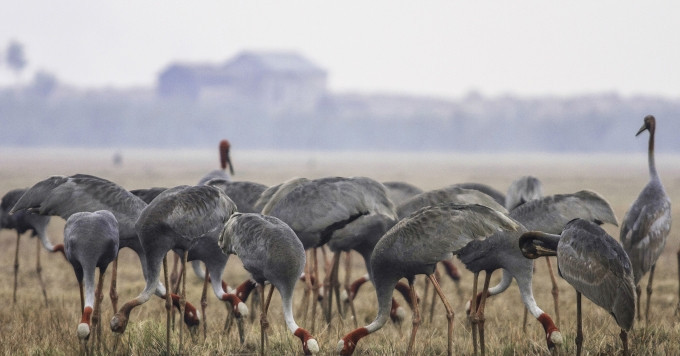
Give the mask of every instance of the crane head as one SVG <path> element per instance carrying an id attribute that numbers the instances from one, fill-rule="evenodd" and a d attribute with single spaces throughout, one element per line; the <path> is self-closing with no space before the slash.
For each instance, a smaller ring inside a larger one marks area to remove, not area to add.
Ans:
<path id="1" fill-rule="evenodd" d="M 646 130 L 648 130 L 651 132 L 649 133 L 654 132 L 655 128 L 655 117 L 652 115 L 648 115 L 644 118 L 644 122 L 642 126 L 636 134 L 637 137 L 639 135 Z"/>
<path id="2" fill-rule="evenodd" d="M 519 240 L 519 246 L 524 256 L 529 259 L 535 259 L 544 256 L 556 256 L 557 245 L 559 241 L 560 236 L 536 231 L 530 231 L 532 232 L 527 232 L 522 235 Z"/>

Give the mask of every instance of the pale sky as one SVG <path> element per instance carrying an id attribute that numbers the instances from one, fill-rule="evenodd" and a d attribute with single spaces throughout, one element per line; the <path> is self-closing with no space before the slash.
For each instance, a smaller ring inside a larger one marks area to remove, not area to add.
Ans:
<path id="1" fill-rule="evenodd" d="M 0 49 L 4 50 L 11 39 L 23 42 L 29 64 L 22 78 L 26 83 L 38 68 L 54 73 L 60 81 L 78 86 L 103 87 L 153 86 L 158 73 L 172 61 L 221 63 L 244 50 L 275 50 L 298 51 L 329 72 L 329 88 L 335 92 L 392 93 L 457 97 L 474 90 L 486 95 L 574 95 L 603 92 L 617 92 L 624 95 L 645 94 L 680 98 L 680 1 L 459 1 L 429 0 L 410 1 L 380 0 L 222 1 L 76 0 L 54 1 L 22 0 L 5 2 L 0 8 Z M 0 71 L 0 85 L 14 84 L 14 78 L 5 66 Z"/>

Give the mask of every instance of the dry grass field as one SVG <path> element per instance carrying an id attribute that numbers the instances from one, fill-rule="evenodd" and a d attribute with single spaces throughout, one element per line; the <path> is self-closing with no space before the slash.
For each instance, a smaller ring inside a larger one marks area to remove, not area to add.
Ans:
<path id="1" fill-rule="evenodd" d="M 542 180 L 546 194 L 573 192 L 583 189 L 595 190 L 608 199 L 620 220 L 648 179 L 646 154 L 624 155 L 561 155 L 402 153 L 386 154 L 295 152 L 241 152 L 237 149 L 231 153 L 236 172 L 234 180 L 247 180 L 272 185 L 295 176 L 314 178 L 326 176 L 367 176 L 380 181 L 397 180 L 410 182 L 424 189 L 432 189 L 463 182 L 482 182 L 504 192 L 510 182 L 521 175 L 532 174 Z M 40 252 L 49 303 L 45 307 L 36 275 L 36 239 L 21 238 L 19 284 L 16 303 L 12 303 L 13 265 L 16 233 L 2 229 L 0 239 L 0 355 L 73 355 L 81 351 L 75 331 L 80 318 L 77 282 L 71 267 L 61 255 Z M 195 183 L 204 174 L 218 166 L 217 151 L 123 151 L 123 165 L 117 168 L 112 163 L 113 151 L 101 150 L 28 149 L 4 148 L 0 150 L 0 195 L 13 188 L 27 187 L 51 175 L 91 174 L 109 179 L 129 189 Z M 673 315 L 679 298 L 676 255 L 680 225 L 676 222 L 664 252 L 657 264 L 650 324 L 636 323 L 630 337 L 632 352 L 638 355 L 680 355 L 680 317 Z M 526 332 L 522 331 L 523 308 L 515 282 L 508 291 L 489 300 L 486 311 L 487 349 L 491 355 L 548 354 L 541 325 L 530 317 Z M 259 322 L 247 323 L 245 345 L 240 345 L 235 328 L 227 335 L 223 330 L 226 309 L 210 292 L 207 323 L 209 330 L 205 342 L 202 336 L 188 342 L 184 351 L 190 355 L 234 355 L 257 354 L 259 346 Z M 155 297 L 132 313 L 130 323 L 115 353 L 131 355 L 159 354 L 165 348 L 165 309 L 162 301 Z M 611 355 L 620 352 L 619 330 L 611 317 L 584 298 L 585 355 Z M 461 268 L 460 297 L 454 284 L 446 278 L 441 285 L 455 308 L 454 353 L 458 355 L 472 354 L 471 333 L 462 309 L 472 290 L 472 274 Z M 409 314 L 400 328 L 389 323 L 380 331 L 363 339 L 358 345 L 356 355 L 389 355 L 403 353 L 408 342 L 410 319 Z M 425 313 L 415 350 L 420 355 L 446 354 L 446 320 L 443 305 L 437 304 L 432 322 Z M 279 296 L 275 293 L 270 310 L 270 355 L 300 354 L 300 341 L 285 330 Z M 144 284 L 138 259 L 130 249 L 124 249 L 120 255 L 118 285 L 121 304 L 139 294 Z M 561 318 L 560 328 L 565 339 L 561 354 L 575 354 L 575 291 L 565 282 L 559 279 Z M 313 333 L 321 345 L 322 354 L 334 354 L 338 340 L 355 327 L 349 319 L 335 319 L 330 327 L 318 319 Z M 662 180 L 673 202 L 680 202 L 680 157 L 659 155 L 657 161 Z M 534 293 L 540 307 L 555 318 L 545 261 L 538 259 L 534 282 Z M 360 325 L 370 322 L 376 314 L 374 289 L 367 285 L 360 292 L 356 305 Z M 115 339 L 108 327 L 112 312 L 108 295 L 103 302 L 104 354 L 110 354 Z M 239 284 L 247 275 L 237 258 L 231 257 L 224 278 L 230 284 Z M 189 301 L 198 306 L 202 281 L 190 273 L 187 284 Z M 62 242 L 64 220 L 54 216 L 49 231 L 52 242 Z M 352 273 L 355 278 L 366 272 L 357 254 Z M 618 227 L 605 226 L 607 231 L 618 240 Z M 177 350 L 178 333 L 173 332 L 173 350 Z M 309 328 L 312 322 L 297 320 L 301 326 Z M 493 274 L 492 285 L 501 277 L 498 271 Z M 296 298 L 303 294 L 301 284 L 296 291 Z M 423 277 L 418 277 L 419 289 L 422 293 Z M 680 223 L 677 207 L 672 217 Z M 106 287 L 110 277 L 107 272 Z"/>

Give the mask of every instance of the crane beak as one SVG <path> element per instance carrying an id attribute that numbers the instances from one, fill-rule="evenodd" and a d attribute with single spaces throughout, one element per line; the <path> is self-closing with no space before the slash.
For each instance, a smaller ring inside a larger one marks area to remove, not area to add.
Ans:
<path id="1" fill-rule="evenodd" d="M 556 256 L 557 243 L 559 242 L 559 235 L 555 235 L 538 232 L 527 232 L 522 235 L 519 240 L 519 246 L 524 256 L 529 259 L 534 259 L 545 256 Z"/>
<path id="2" fill-rule="evenodd" d="M 636 134 L 635 136 L 637 136 L 641 134 L 643 132 L 648 129 L 648 126 L 646 122 L 645 122 Z"/>
<path id="3" fill-rule="evenodd" d="M 234 175 L 234 171 L 232 162 L 231 161 L 230 156 L 231 155 L 227 154 L 226 161 L 231 175 Z"/>

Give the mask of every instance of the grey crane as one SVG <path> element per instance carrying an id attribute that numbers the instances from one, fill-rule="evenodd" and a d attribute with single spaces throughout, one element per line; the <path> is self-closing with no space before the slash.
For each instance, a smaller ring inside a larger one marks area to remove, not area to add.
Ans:
<path id="1" fill-rule="evenodd" d="M 91 323 L 99 346 L 101 339 L 101 302 L 103 298 L 102 292 L 104 275 L 108 266 L 117 257 L 119 245 L 119 237 L 118 224 L 113 214 L 105 209 L 94 212 L 81 212 L 72 214 L 67 220 L 64 229 L 64 241 L 66 257 L 72 266 L 79 284 L 80 290 L 82 318 L 77 330 L 78 337 L 85 342 L 89 339 Z M 99 271 L 99 279 L 95 291 L 95 271 L 98 267 Z M 83 284 L 86 290 L 83 294 Z"/>
<path id="2" fill-rule="evenodd" d="M 574 287 L 577 293 L 577 334 L 576 339 L 577 355 L 581 354 L 583 338 L 581 310 L 581 294 L 612 315 L 621 329 L 620 335 L 623 345 L 623 355 L 628 355 L 627 331 L 631 329 L 635 316 L 636 293 L 633 272 L 630 259 L 619 243 L 595 223 L 579 219 L 575 219 L 568 223 L 560 235 L 549 234 L 537 231 L 524 233 L 518 242 L 525 258 L 537 258 L 541 256 L 557 256 L 558 270 L 561 277 Z"/>
<path id="3" fill-rule="evenodd" d="M 656 123 L 653 115 L 647 115 L 644 119 L 644 124 L 637 133 L 636 136 L 647 130 L 650 132 L 648 152 L 648 161 L 650 180 L 633 203 L 625 215 L 620 232 L 620 240 L 632 263 L 638 300 L 638 319 L 640 319 L 640 304 L 641 295 L 640 280 L 649 271 L 649 278 L 647 286 L 647 297 L 645 317 L 645 321 L 648 321 L 650 301 L 652 293 L 652 285 L 656 261 L 663 251 L 671 226 L 671 202 L 661 182 L 655 166 L 654 151 L 654 140 Z"/>
<path id="4" fill-rule="evenodd" d="M 522 176 L 511 183 L 507 191 L 505 201 L 505 207 L 510 211 L 528 201 L 543 197 L 543 191 L 542 184 L 538 178 L 531 176 Z M 549 256 L 545 256 L 545 260 L 547 265 L 552 287 L 551 292 L 553 296 L 556 320 L 556 324 L 560 326 L 559 297 L 559 290 L 552 266 Z M 523 321 L 523 329 L 526 329 L 528 309 L 525 309 Z"/>
<path id="5" fill-rule="evenodd" d="M 333 259 L 329 282 L 334 290 L 338 308 L 340 311 L 339 291 L 337 280 L 339 253 L 343 251 L 356 250 L 364 259 L 369 272 L 370 254 L 381 235 L 396 223 L 397 217 L 392 203 L 387 196 L 385 187 L 380 183 L 365 177 L 344 178 L 340 177 L 328 177 L 305 182 L 296 183 L 295 187 L 286 194 L 277 196 L 269 201 L 271 208 L 269 215 L 277 217 L 289 225 L 301 240 L 305 249 L 326 245 L 335 253 Z M 332 293 L 327 298 L 326 320 L 330 323 L 330 307 L 332 303 Z M 263 208 L 263 213 L 268 212 Z"/>
<path id="6" fill-rule="evenodd" d="M 484 355 L 484 307 L 487 296 L 498 294 L 508 289 L 513 277 L 517 282 L 524 304 L 543 326 L 550 350 L 562 342 L 561 334 L 550 317 L 539 308 L 534 299 L 531 286 L 533 269 L 533 263 L 522 256 L 518 243 L 521 233 L 531 230 L 554 231 L 561 232 L 566 223 L 576 217 L 616 224 L 616 219 L 610 205 L 596 193 L 588 191 L 580 191 L 573 194 L 555 195 L 528 202 L 512 211 L 509 215 L 513 224 L 506 224 L 506 230 L 492 234 L 495 230 L 485 233 L 465 232 L 483 226 L 494 219 L 500 224 L 504 215 L 489 208 L 473 205 L 475 214 L 470 213 L 470 209 L 450 204 L 424 208 L 402 220 L 382 237 L 376 246 L 372 257 L 371 266 L 379 304 L 379 314 L 369 326 L 357 329 L 345 336 L 339 344 L 338 351 L 343 354 L 351 354 L 359 339 L 380 328 L 389 309 L 385 295 L 390 295 L 398 278 L 432 273 L 437 262 L 456 254 L 469 270 L 475 273 L 473 292 L 476 296 L 477 277 L 480 271 L 486 271 L 484 287 L 479 304 L 473 296 L 472 303 L 473 341 L 476 354 L 477 346 L 475 328 L 479 329 L 481 348 Z M 489 289 L 490 273 L 499 268 L 504 269 L 501 284 Z M 446 304 L 449 321 L 449 353 L 452 328 L 453 312 Z M 414 315 L 414 329 L 419 322 L 419 315 Z M 420 255 L 415 257 L 413 250 L 418 250 Z M 412 332 L 411 345 L 415 339 Z"/>
<path id="7" fill-rule="evenodd" d="M 11 209 L 18 200 L 24 193 L 27 189 L 14 189 L 5 194 L 0 202 L 0 229 L 14 229 L 17 233 L 14 266 L 14 274 L 13 303 L 16 303 L 16 294 L 18 278 L 19 262 L 19 253 L 20 239 L 21 235 L 29 231 L 31 232 L 31 237 L 37 236 L 36 270 L 46 306 L 48 303 L 47 295 L 43 279 L 41 273 L 42 269 L 40 261 L 40 244 L 49 252 L 60 252 L 64 253 L 64 244 L 53 245 L 50 240 L 47 234 L 47 227 L 50 220 L 50 216 L 43 216 L 24 212 L 20 212 L 10 215 L 9 213 Z"/>
<path id="8" fill-rule="evenodd" d="M 385 324 L 390 310 L 392 293 L 399 279 L 406 277 L 409 282 L 413 307 L 413 326 L 407 354 L 411 354 L 420 319 L 414 287 L 414 279 L 416 274 L 426 274 L 445 305 L 449 322 L 448 333 L 449 354 L 451 354 L 451 343 L 453 327 L 453 311 L 434 277 L 435 266 L 440 260 L 448 259 L 472 240 L 489 236 L 499 229 L 510 230 L 517 230 L 520 226 L 502 213 L 480 205 L 465 205 L 443 204 L 432 207 L 428 206 L 403 219 L 387 232 L 376 244 L 371 261 L 372 279 L 376 289 L 378 304 L 378 315 L 370 325 L 356 329 L 343 337 L 338 343 L 337 350 L 342 355 L 352 354 L 359 340 L 363 337 L 378 330 Z"/>
<path id="9" fill-rule="evenodd" d="M 455 186 L 466 189 L 471 189 L 480 191 L 488 195 L 494 199 L 497 203 L 503 206 L 506 206 L 505 201 L 505 197 L 503 193 L 487 185 L 479 183 L 467 182 L 469 183 L 463 183 L 455 184 Z"/>
<path id="10" fill-rule="evenodd" d="M 138 296 L 124 304 L 111 320 L 111 330 L 120 334 L 125 331 L 131 310 L 147 301 L 159 285 L 161 261 L 165 271 L 166 284 L 168 276 L 165 255 L 171 249 L 182 254 L 182 270 L 185 271 L 186 260 L 198 259 L 204 262 L 209 274 L 213 277 L 211 281 L 214 293 L 219 299 L 232 304 L 239 315 L 247 314 L 247 308 L 235 295 L 224 293 L 221 282 L 222 274 L 228 258 L 221 252 L 217 244 L 217 238 L 222 227 L 237 207 L 220 189 L 208 186 L 179 186 L 164 191 L 142 210 L 135 224 L 135 229 L 144 253 L 146 287 Z M 166 300 L 166 308 L 168 313 L 167 336 L 166 340 L 169 353 L 170 309 Z M 185 287 L 183 287 L 179 303 L 182 312 L 185 305 Z M 242 318 L 239 318 L 239 330 L 242 338 Z M 180 329 L 180 352 L 182 348 L 182 329 Z"/>
<path id="11" fill-rule="evenodd" d="M 230 158 L 230 145 L 229 141 L 225 139 L 220 141 L 218 148 L 219 148 L 221 169 L 214 170 L 210 172 L 204 176 L 200 179 L 197 185 L 203 185 L 208 181 L 212 179 L 218 178 L 227 180 L 231 182 L 231 177 L 234 173 L 233 165 Z M 229 172 L 225 171 L 228 167 Z"/>
<path id="12" fill-rule="evenodd" d="M 17 213 L 24 209 L 43 215 L 54 215 L 59 216 L 66 220 L 74 213 L 87 211 L 92 212 L 100 210 L 107 210 L 115 215 L 119 228 L 119 249 L 127 247 L 132 249 L 139 256 L 143 272 L 146 267 L 146 257 L 134 227 L 139 216 L 147 204 L 139 198 L 115 183 L 102 178 L 83 174 L 79 174 L 72 176 L 53 176 L 37 183 L 26 191 L 10 211 Z M 193 306 L 188 304 L 184 318 L 185 323 L 191 327 L 196 327 L 199 322 L 198 314 Z M 110 295 L 115 313 L 117 310 L 116 275 L 117 263 L 115 259 L 112 268 L 112 278 Z M 163 285 L 159 284 L 155 292 L 160 297 L 165 297 L 166 291 Z M 171 295 L 173 304 L 178 307 L 179 295 Z"/>
<path id="13" fill-rule="evenodd" d="M 428 191 L 415 195 L 401 203 L 396 209 L 399 220 L 407 217 L 414 212 L 427 206 L 432 206 L 447 203 L 453 203 L 461 205 L 474 204 L 479 204 L 504 213 L 508 211 L 494 199 L 488 195 L 478 190 L 461 188 L 458 184 L 442 188 Z M 363 278 L 359 278 L 351 284 L 351 288 L 347 291 L 348 299 L 354 297 L 362 282 L 367 280 Z M 396 310 L 393 308 L 391 316 L 393 320 Z M 404 290 L 405 285 L 396 285 Z M 447 271 L 451 269 L 452 264 L 447 266 Z M 399 305 L 393 300 L 393 305 Z"/>
<path id="14" fill-rule="evenodd" d="M 293 317 L 292 304 L 293 290 L 296 283 L 303 271 L 305 263 L 305 252 L 302 244 L 292 229 L 282 221 L 274 217 L 253 213 L 235 213 L 229 219 L 222 230 L 219 240 L 219 245 L 224 253 L 237 255 L 260 289 L 260 294 L 264 297 L 264 281 L 269 281 L 272 286 L 267 301 L 262 303 L 261 330 L 261 349 L 260 354 L 264 355 L 264 347 L 265 331 L 268 324 L 266 315 L 274 286 L 281 294 L 285 322 L 289 330 L 301 340 L 304 354 L 315 354 L 319 352 L 319 347 L 317 342 L 308 331 L 298 326 Z"/>

